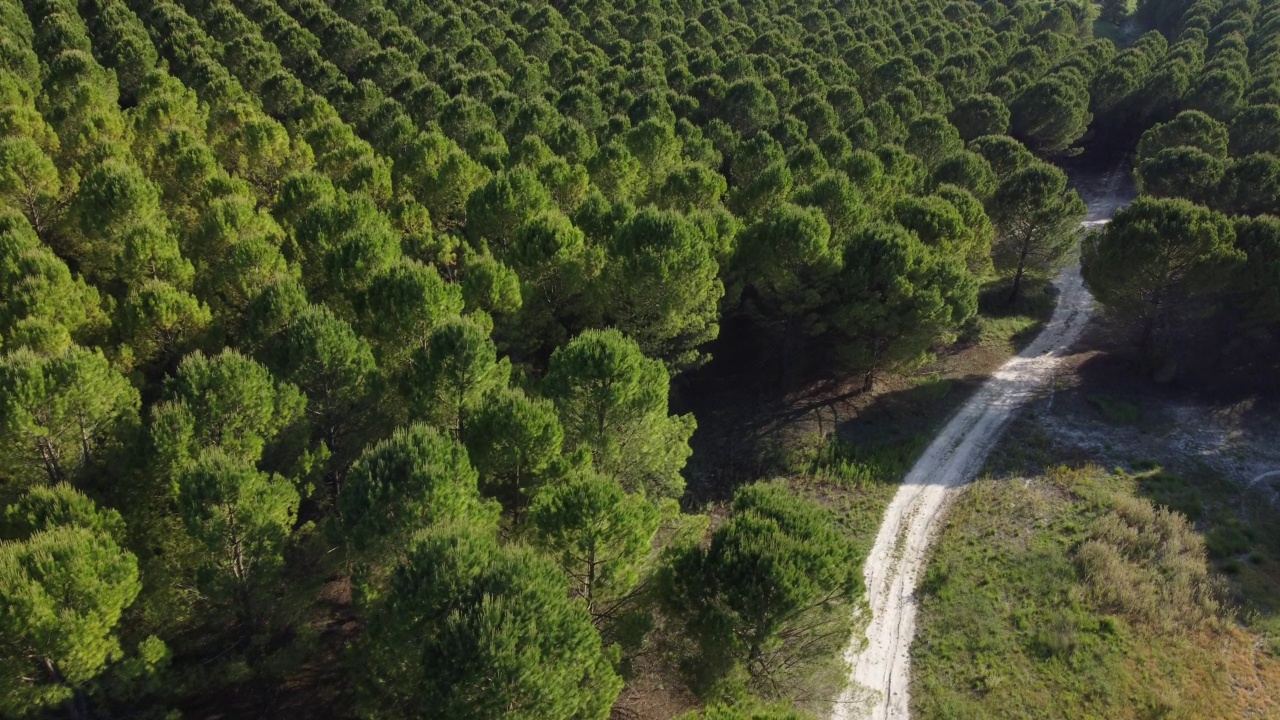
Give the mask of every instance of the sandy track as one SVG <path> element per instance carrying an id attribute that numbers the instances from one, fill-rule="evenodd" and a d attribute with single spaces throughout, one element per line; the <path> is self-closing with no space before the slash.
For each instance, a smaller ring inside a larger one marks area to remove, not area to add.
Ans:
<path id="1" fill-rule="evenodd" d="M 1082 281 L 1078 266 L 1071 266 L 1055 279 L 1059 300 L 1050 321 L 1029 347 L 1003 365 L 960 409 L 918 459 L 889 506 L 865 565 L 864 576 L 871 619 L 864 638 L 855 637 L 845 656 L 851 667 L 851 684 L 834 706 L 833 720 L 908 718 L 909 714 L 909 649 L 914 636 L 917 610 L 916 589 L 936 525 L 956 487 L 971 480 L 1017 409 L 1037 395 L 1053 376 L 1064 355 L 1080 335 L 1092 314 L 1093 302 Z M 1106 179 L 1107 189 L 1091 202 L 1085 227 L 1104 224 L 1127 199 L 1114 193 L 1119 172 Z"/>

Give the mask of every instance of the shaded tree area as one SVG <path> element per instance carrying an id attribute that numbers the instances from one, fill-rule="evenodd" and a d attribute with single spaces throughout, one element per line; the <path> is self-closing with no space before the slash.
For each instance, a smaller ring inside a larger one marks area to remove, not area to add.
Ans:
<path id="1" fill-rule="evenodd" d="M 1267 366 L 1275 363 L 1280 334 L 1275 304 L 1276 248 L 1280 238 L 1280 221 L 1271 216 L 1232 218 L 1187 200 L 1143 197 L 1118 215 L 1104 231 L 1092 235 L 1085 244 L 1082 261 L 1085 278 L 1091 290 L 1131 339 L 1137 359 L 1158 378 L 1169 380 L 1181 374 L 1192 376 L 1242 367 L 1261 373 L 1254 381 L 1268 383 Z"/>
<path id="2" fill-rule="evenodd" d="M 1090 287 L 1132 341 L 1138 361 L 1159 377 L 1203 377 L 1244 370 L 1260 383 L 1269 383 L 1280 354 L 1280 336 L 1269 308 L 1274 269 L 1271 248 L 1275 218 L 1279 215 L 1280 104 L 1280 48 L 1271 39 L 1280 27 L 1280 11 L 1257 3 L 1147 2 L 1137 6 L 1133 21 L 1155 28 L 1114 58 L 1095 81 L 1095 100 L 1112 109 L 1111 118 L 1097 128 L 1114 136 L 1113 148 L 1134 147 L 1134 175 L 1143 199 L 1085 245 L 1084 268 Z"/>

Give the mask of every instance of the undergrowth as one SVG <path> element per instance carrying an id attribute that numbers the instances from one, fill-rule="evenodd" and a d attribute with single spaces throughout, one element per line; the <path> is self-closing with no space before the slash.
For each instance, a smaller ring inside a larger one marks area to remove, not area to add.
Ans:
<path id="1" fill-rule="evenodd" d="M 1056 292 L 1048 276 L 1027 276 L 1024 280 L 1019 298 L 1013 302 L 1009 300 L 1012 284 L 1012 278 L 1002 277 L 993 279 L 984 284 L 979 295 L 979 313 L 973 317 L 961 333 L 959 338 L 962 343 L 997 347 L 1013 355 L 1032 341 L 1052 315 L 1056 300 Z"/>
<path id="2" fill-rule="evenodd" d="M 1137 495 L 1159 470 L 1136 475 L 1089 466 L 1079 469 L 1057 468 L 1036 479 L 985 479 L 971 485 L 952 507 L 921 584 L 919 632 L 913 649 L 912 714 L 925 718 L 1200 718 L 1237 716 L 1232 659 L 1252 654 L 1252 640 L 1233 629 L 1230 586 L 1212 569 L 1217 541 L 1177 510 Z M 1274 668 L 1276 658 L 1261 658 Z"/>

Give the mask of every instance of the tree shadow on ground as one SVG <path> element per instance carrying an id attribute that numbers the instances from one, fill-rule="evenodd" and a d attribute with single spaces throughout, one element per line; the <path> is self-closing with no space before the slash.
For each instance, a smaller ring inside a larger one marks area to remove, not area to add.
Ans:
<path id="1" fill-rule="evenodd" d="M 799 391 L 770 393 L 767 388 L 746 389 L 738 385 L 734 401 L 712 395 L 696 411 L 699 425 L 691 442 L 694 452 L 687 471 L 689 483 L 685 501 L 692 506 L 728 499 L 741 484 L 780 475 L 803 474 L 822 475 L 824 464 L 865 458 L 895 477 L 883 479 L 896 483 L 936 431 L 987 376 L 944 377 L 934 372 L 921 375 L 895 378 L 870 392 L 863 392 L 860 382 L 818 381 Z M 745 396 L 757 402 L 741 402 Z"/>
<path id="2" fill-rule="evenodd" d="M 748 323 L 727 320 L 720 338 L 708 348 L 714 358 L 708 365 L 679 377 L 673 382 L 672 412 L 694 414 L 699 426 L 691 441 L 693 453 L 685 472 L 688 483 L 685 503 L 690 509 L 731 497 L 736 486 L 779 475 L 802 474 L 814 470 L 812 453 L 825 444 L 840 443 L 829 458 L 838 461 L 842 455 L 888 457 L 897 449 L 907 467 L 931 437 L 956 409 L 1010 354 L 1033 340 L 1052 313 L 1058 293 L 1048 278 L 1028 277 L 1019 300 L 1009 303 L 1010 279 L 996 279 L 985 284 L 979 296 L 980 313 L 973 318 L 951 345 L 938 349 L 938 358 L 918 371 L 880 377 L 871 391 L 864 391 L 862 378 L 842 375 L 819 358 L 808 358 L 809 380 L 788 382 L 788 373 L 777 365 L 776 353 L 761 344 Z M 832 441 L 822 439 L 834 432 Z"/>

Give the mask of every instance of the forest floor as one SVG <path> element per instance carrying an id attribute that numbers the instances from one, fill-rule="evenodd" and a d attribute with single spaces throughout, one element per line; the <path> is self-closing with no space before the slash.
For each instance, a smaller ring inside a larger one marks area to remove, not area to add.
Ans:
<path id="1" fill-rule="evenodd" d="M 1133 370 L 1123 356 L 1106 353 L 1105 322 L 1096 321 L 1057 378 L 1054 391 L 1031 404 L 991 455 L 986 478 L 963 490 L 944 523 L 920 590 L 919 636 L 913 648 L 912 709 L 919 718 L 1006 717 L 1015 718 L 1280 717 L 1280 536 L 1274 532 L 1280 517 L 1280 459 L 1280 400 L 1255 388 L 1222 386 L 1197 392 L 1151 382 Z M 1163 572 L 1172 541 L 1165 537 L 1154 552 L 1129 558 L 1126 586 L 1158 599 L 1166 624 L 1148 621 L 1098 597 L 1111 597 L 1082 561 L 1081 548 L 1097 536 L 1099 523 L 1138 498 L 1181 513 L 1197 537 L 1183 560 L 1191 566 L 1206 567 L 1218 608 L 1211 623 L 1195 624 L 1180 607 L 1176 573 Z M 1146 588 L 1133 578 L 1162 567 Z"/>

